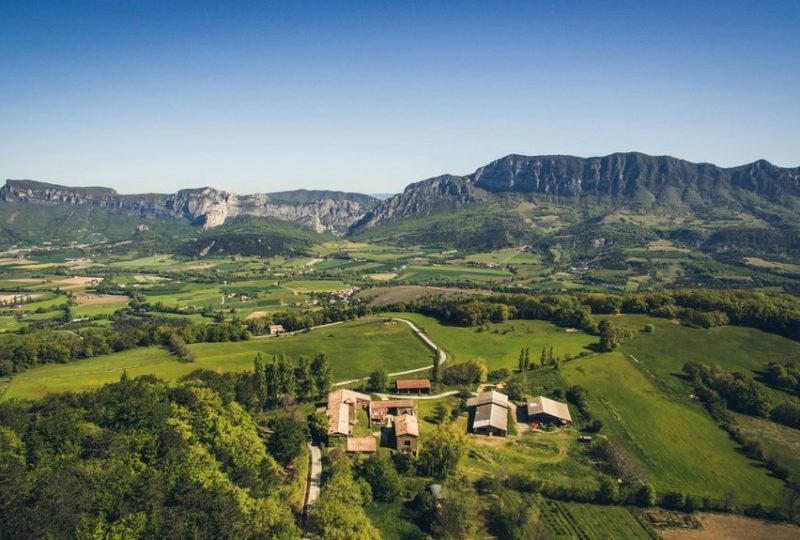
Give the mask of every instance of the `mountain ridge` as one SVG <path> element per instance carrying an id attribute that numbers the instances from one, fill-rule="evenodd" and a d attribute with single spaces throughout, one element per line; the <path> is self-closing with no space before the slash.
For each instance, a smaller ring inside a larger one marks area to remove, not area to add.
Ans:
<path id="1" fill-rule="evenodd" d="M 514 194 L 536 198 L 558 199 L 584 204 L 601 202 L 613 208 L 628 206 L 644 210 L 659 209 L 677 212 L 695 212 L 717 206 L 778 206 L 790 209 L 800 208 L 800 168 L 780 168 L 764 160 L 725 169 L 710 163 L 695 163 L 670 156 L 652 156 L 637 152 L 627 152 L 587 158 L 566 155 L 534 156 L 510 154 L 479 168 L 467 176 L 443 175 L 412 183 L 401 193 L 381 202 L 352 227 L 355 232 L 363 231 L 387 222 L 474 203 L 499 195 Z"/>
<path id="2" fill-rule="evenodd" d="M 101 209 L 113 214 L 154 219 L 185 219 L 204 230 L 223 224 L 227 218 L 242 215 L 278 218 L 312 228 L 318 232 L 330 231 L 343 233 L 371 207 L 378 203 L 378 199 L 361 194 L 331 191 L 316 191 L 302 190 L 241 195 L 209 187 L 182 189 L 173 194 L 120 194 L 111 188 L 95 187 L 71 187 L 29 180 L 18 180 L 8 179 L 0 191 L 0 200 L 13 204 L 66 205 L 85 205 Z"/>

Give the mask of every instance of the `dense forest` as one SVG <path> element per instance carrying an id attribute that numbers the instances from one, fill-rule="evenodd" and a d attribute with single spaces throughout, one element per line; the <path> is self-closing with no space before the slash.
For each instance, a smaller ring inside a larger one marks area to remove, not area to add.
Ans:
<path id="1" fill-rule="evenodd" d="M 197 378 L 190 378 L 173 387 L 149 375 L 130 380 L 123 376 L 121 381 L 89 393 L 55 395 L 36 402 L 6 402 L 0 409 L 0 538 L 265 538 L 296 539 L 300 535 L 293 516 L 280 494 L 289 472 L 267 449 L 252 417 L 238 402 L 221 395 Z"/>

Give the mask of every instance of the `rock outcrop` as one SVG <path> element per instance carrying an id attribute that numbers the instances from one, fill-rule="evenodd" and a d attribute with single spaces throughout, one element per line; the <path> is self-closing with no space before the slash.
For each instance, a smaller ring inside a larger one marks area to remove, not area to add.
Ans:
<path id="1" fill-rule="evenodd" d="M 327 231 L 342 233 L 363 216 L 379 200 L 359 194 L 349 194 L 338 192 L 318 192 L 325 198 L 311 199 L 308 192 L 298 192 L 297 199 L 301 202 L 292 202 L 292 192 L 282 192 L 276 201 L 270 194 L 240 195 L 211 188 L 181 190 L 173 195 L 158 194 L 122 195 L 109 188 L 74 188 L 25 180 L 8 180 L 0 192 L 0 199 L 10 203 L 50 205 L 89 205 L 115 214 L 154 219 L 186 219 L 205 230 L 223 224 L 228 217 L 247 215 L 280 219 L 294 222 L 320 232 Z"/>

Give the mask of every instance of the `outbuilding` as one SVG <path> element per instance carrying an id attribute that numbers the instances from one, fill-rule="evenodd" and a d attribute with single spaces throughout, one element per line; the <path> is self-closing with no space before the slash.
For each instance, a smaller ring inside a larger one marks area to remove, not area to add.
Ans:
<path id="1" fill-rule="evenodd" d="M 470 398 L 467 402 L 467 406 L 470 411 L 472 420 L 471 427 L 471 432 L 480 434 L 504 436 L 507 434 L 509 407 L 508 396 L 492 389 L 491 391 L 483 392 L 476 397 Z"/>
<path id="2" fill-rule="evenodd" d="M 395 381 L 397 393 L 406 393 L 429 394 L 431 390 L 431 383 L 429 379 L 404 379 Z"/>
<path id="3" fill-rule="evenodd" d="M 568 405 L 565 403 L 559 402 L 543 396 L 536 396 L 538 397 L 529 398 L 526 405 L 528 422 L 550 423 L 564 425 L 571 423 L 572 420 Z"/>

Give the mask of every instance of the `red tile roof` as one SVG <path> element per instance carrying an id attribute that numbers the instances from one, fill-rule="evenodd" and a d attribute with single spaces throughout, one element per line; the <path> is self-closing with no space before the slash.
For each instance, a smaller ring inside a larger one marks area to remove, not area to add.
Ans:
<path id="1" fill-rule="evenodd" d="M 426 389 L 430 389 L 431 385 L 430 380 L 426 379 L 411 379 L 407 380 L 396 380 L 396 386 L 397 390 L 405 390 Z"/>

